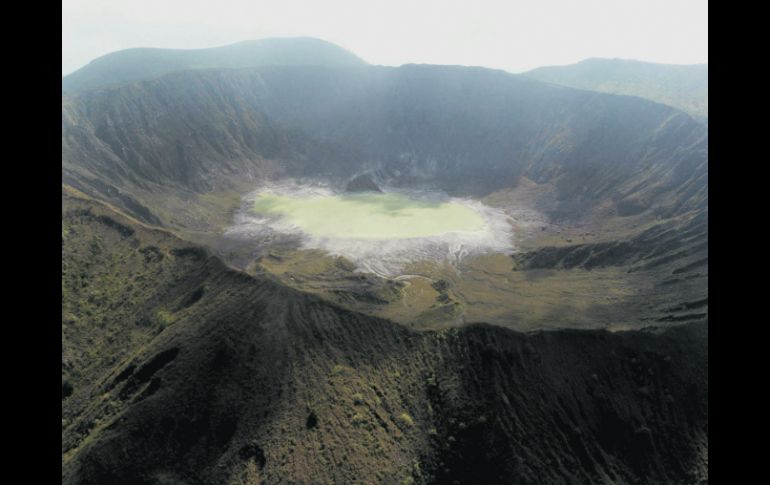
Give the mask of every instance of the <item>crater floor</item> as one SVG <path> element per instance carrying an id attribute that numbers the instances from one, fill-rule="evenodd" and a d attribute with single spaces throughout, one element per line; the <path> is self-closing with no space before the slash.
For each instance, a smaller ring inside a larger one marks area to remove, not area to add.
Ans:
<path id="1" fill-rule="evenodd" d="M 381 240 L 422 238 L 438 236 L 451 232 L 473 233 L 484 230 L 485 225 L 483 217 L 467 204 L 456 200 L 417 199 L 401 193 L 369 193 L 308 196 L 294 196 L 269 193 L 259 193 L 255 200 L 254 209 L 257 214 L 276 217 L 279 222 L 285 223 L 311 236 L 338 239 L 372 239 Z"/>
<path id="2" fill-rule="evenodd" d="M 387 318 L 412 328 L 429 329 L 483 321 L 523 331 L 560 328 L 603 328 L 613 330 L 639 328 L 668 321 L 676 301 L 701 301 L 702 277 L 683 280 L 673 294 L 665 282 L 672 270 L 665 265 L 641 271 L 622 261 L 595 266 L 569 265 L 555 256 L 552 264 L 523 264 L 518 255 L 539 254 L 540 249 L 553 252 L 582 250 L 599 254 L 606 247 L 623 257 L 623 246 L 613 247 L 654 222 L 641 217 L 614 217 L 602 213 L 573 222 L 551 220 L 544 214 L 540 201 L 549 199 L 549 187 L 526 181 L 514 189 L 496 192 L 482 199 L 454 198 L 439 192 L 400 189 L 384 193 L 345 194 L 323 185 L 283 183 L 266 184 L 246 197 L 218 250 L 234 265 L 250 273 L 268 275 L 289 286 L 318 295 L 337 304 L 372 315 Z"/>
<path id="3" fill-rule="evenodd" d="M 450 197 L 444 192 L 388 189 L 385 193 L 342 193 L 325 186 L 284 183 L 260 188 L 247 196 L 233 226 L 226 232 L 229 236 L 255 248 L 291 246 L 305 250 L 319 250 L 327 255 L 344 258 L 360 272 L 373 273 L 386 278 L 394 278 L 403 275 L 405 267 L 411 263 L 427 261 L 436 263 L 457 262 L 470 256 L 495 252 L 508 252 L 512 250 L 513 233 L 510 219 L 504 211 L 487 206 L 474 199 Z"/>

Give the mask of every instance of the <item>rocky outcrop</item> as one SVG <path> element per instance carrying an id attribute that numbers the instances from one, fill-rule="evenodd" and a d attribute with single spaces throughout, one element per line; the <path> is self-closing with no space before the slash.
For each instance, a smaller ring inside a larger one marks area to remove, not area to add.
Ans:
<path id="1" fill-rule="evenodd" d="M 354 193 L 359 192 L 375 192 L 382 193 L 382 191 L 376 183 L 374 182 L 369 174 L 362 174 L 355 177 L 348 182 L 346 186 L 346 192 L 350 192 Z"/>

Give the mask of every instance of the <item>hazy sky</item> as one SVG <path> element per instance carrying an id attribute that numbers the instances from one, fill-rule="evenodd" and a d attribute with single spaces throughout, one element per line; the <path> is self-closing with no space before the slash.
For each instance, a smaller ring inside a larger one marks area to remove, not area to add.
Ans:
<path id="1" fill-rule="evenodd" d="M 589 57 L 618 57 L 665 63 L 689 64 L 708 62 L 708 0 L 310 0 L 62 0 L 62 74 L 72 72 L 97 57 L 116 50 L 134 47 L 201 48 L 272 36 L 309 36 L 331 41 L 353 52 L 372 64 L 397 65 L 409 63 L 459 64 L 485 66 L 519 72 L 545 65 L 570 64 Z"/>

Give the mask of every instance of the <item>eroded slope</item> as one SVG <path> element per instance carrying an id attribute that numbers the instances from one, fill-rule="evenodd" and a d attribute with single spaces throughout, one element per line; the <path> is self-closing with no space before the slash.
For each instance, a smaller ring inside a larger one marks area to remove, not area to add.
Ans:
<path id="1" fill-rule="evenodd" d="M 227 268 L 216 258 L 164 232 L 147 227 L 89 198 L 66 189 L 63 193 L 63 298 L 70 317 L 63 319 L 65 372 L 73 390 L 63 397 L 63 483 L 375 483 L 691 483 L 707 478 L 707 403 L 708 383 L 707 323 L 688 324 L 669 329 L 614 333 L 599 331 L 562 331 L 528 334 L 482 325 L 419 334 L 392 323 L 346 310 L 316 298 Z M 74 357 L 89 348 L 88 360 Z"/>

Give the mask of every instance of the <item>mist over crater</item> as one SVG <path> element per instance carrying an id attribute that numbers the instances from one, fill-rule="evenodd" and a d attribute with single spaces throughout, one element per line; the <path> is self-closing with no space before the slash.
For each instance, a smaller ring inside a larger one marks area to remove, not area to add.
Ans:
<path id="1" fill-rule="evenodd" d="M 505 252 L 513 250 L 510 217 L 502 211 L 470 198 L 451 197 L 442 191 L 383 188 L 383 192 L 344 193 L 322 182 L 301 182 L 288 180 L 261 186 L 247 195 L 233 225 L 226 232 L 227 237 L 253 241 L 255 245 L 295 244 L 304 249 L 319 249 L 336 256 L 342 256 L 356 264 L 358 270 L 389 277 L 398 276 L 407 263 L 423 260 L 454 263 L 467 256 L 487 252 Z"/>

